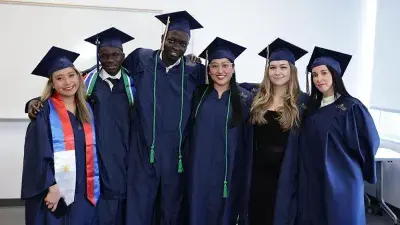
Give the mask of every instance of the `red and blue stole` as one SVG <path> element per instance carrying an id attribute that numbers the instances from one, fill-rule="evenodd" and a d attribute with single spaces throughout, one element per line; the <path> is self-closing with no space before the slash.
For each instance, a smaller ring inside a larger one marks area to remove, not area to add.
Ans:
<path id="1" fill-rule="evenodd" d="M 55 94 L 49 99 L 50 111 L 50 115 L 49 115 L 52 137 L 54 157 L 54 164 L 56 181 L 67 205 L 71 204 L 74 200 L 76 180 L 75 144 L 73 129 L 69 117 L 68 112 L 63 101 L 59 96 Z M 96 143 L 95 128 L 94 124 L 93 113 L 89 104 L 86 104 L 91 115 L 91 121 L 83 123 L 83 127 L 85 135 L 86 167 L 86 192 L 88 200 L 95 206 L 100 196 L 100 182 L 98 161 Z"/>

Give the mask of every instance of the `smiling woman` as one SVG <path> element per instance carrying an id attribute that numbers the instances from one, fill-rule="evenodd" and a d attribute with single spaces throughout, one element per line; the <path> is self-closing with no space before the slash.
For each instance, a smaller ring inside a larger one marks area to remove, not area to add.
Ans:
<path id="1" fill-rule="evenodd" d="M 319 224 L 345 224 L 362 225 L 366 224 L 365 218 L 364 195 L 364 180 L 370 183 L 376 182 L 375 162 L 374 157 L 380 143 L 380 139 L 372 117 L 362 102 L 348 94 L 342 80 L 345 71 L 352 57 L 351 55 L 319 47 L 315 47 L 308 66 L 308 72 L 312 72 L 312 86 L 311 96 L 299 136 L 299 147 L 297 181 L 290 184 L 296 187 L 297 211 L 296 225 Z"/>
<path id="2" fill-rule="evenodd" d="M 81 121 L 86 122 L 90 122 L 90 116 L 89 112 L 87 108 L 85 97 L 85 87 L 81 75 L 77 69 L 72 65 L 72 66 L 57 70 L 50 74 L 48 81 L 42 93 L 41 98 L 41 103 L 47 101 L 52 95 L 57 94 L 64 98 L 69 102 L 74 102 L 75 98 L 77 104 L 70 104 L 66 107 L 77 116 Z M 57 49 L 53 47 L 52 49 Z M 75 113 L 77 111 L 80 113 Z M 67 100 L 70 99 L 70 101 Z"/>
<path id="3" fill-rule="evenodd" d="M 290 75 L 295 73 L 296 68 L 287 61 L 285 60 L 280 60 L 276 61 L 271 61 L 268 69 L 268 74 L 271 82 L 276 86 L 280 86 L 284 85 L 288 83 L 291 77 L 292 76 Z"/>
<path id="4" fill-rule="evenodd" d="M 21 196 L 25 203 L 25 216 L 26 224 L 32 224 L 55 225 L 68 223 L 75 224 L 85 223 L 92 224 L 95 220 L 95 207 L 100 194 L 100 183 L 97 159 L 97 154 L 94 121 L 90 106 L 86 103 L 83 79 L 73 64 L 79 54 L 55 47 L 52 47 L 31 74 L 49 78 L 41 98 L 43 102 L 43 109 L 36 114 L 36 119 L 31 121 L 27 129 L 25 140 Z"/>
<path id="5" fill-rule="evenodd" d="M 214 83 L 214 87 L 219 93 L 223 93 L 225 90 L 229 89 L 230 81 L 234 72 L 234 65 L 230 60 L 226 58 L 221 58 L 223 59 L 213 59 L 209 65 L 209 73 Z"/>
<path id="6" fill-rule="evenodd" d="M 233 64 L 235 60 L 246 48 L 217 37 L 199 56 L 210 61 L 209 68 L 209 84 L 199 86 L 196 90 L 193 97 L 191 121 L 193 125 L 191 136 L 189 174 L 190 179 L 188 184 L 189 204 L 189 220 L 188 225 L 213 225 L 246 224 L 248 211 L 248 199 L 252 146 L 252 126 L 248 123 L 249 109 L 252 98 L 249 92 L 237 86 Z"/>
<path id="7" fill-rule="evenodd" d="M 61 96 L 68 97 L 73 97 L 77 91 L 80 83 L 79 78 L 80 80 L 77 70 L 69 67 L 55 72 L 54 73 L 51 78 L 53 87 L 57 93 L 58 92 Z"/>
<path id="8" fill-rule="evenodd" d="M 292 195 L 291 186 L 284 183 L 293 178 L 292 174 L 286 172 L 285 168 L 291 168 L 294 164 L 297 150 L 293 148 L 296 138 L 293 134 L 295 130 L 299 127 L 301 115 L 301 109 L 300 104 L 307 100 L 307 96 L 300 91 L 295 63 L 299 59 L 308 52 L 290 43 L 278 38 L 270 44 L 260 54 L 260 56 L 267 58 L 264 77 L 259 90 L 254 99 L 251 110 L 251 121 L 254 125 L 254 142 L 255 150 L 253 155 L 252 182 L 250 206 L 250 222 L 255 225 L 262 224 L 272 224 L 275 211 L 275 200 L 278 199 L 276 209 L 278 221 L 282 222 L 288 218 L 287 212 L 291 202 L 290 196 Z"/>

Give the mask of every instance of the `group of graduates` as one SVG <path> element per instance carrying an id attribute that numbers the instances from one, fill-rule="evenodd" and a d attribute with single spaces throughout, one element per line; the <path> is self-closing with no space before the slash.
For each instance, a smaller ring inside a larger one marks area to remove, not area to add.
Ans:
<path id="1" fill-rule="evenodd" d="M 191 30 L 203 27 L 186 10 L 155 16 L 166 25 L 160 50 L 138 48 L 125 57 L 122 45 L 134 38 L 113 27 L 84 40 L 97 46 L 97 65 L 83 74 L 72 65 L 80 54 L 56 47 L 52 47 L 31 74 L 49 78 L 41 96 L 28 102 L 25 109 L 31 119 L 26 135 L 24 155 L 21 198 L 25 200 L 25 219 L 27 225 L 78 225 L 91 224 L 142 225 L 230 225 L 241 224 L 264 225 L 365 225 L 365 217 L 363 197 L 363 181 L 376 182 L 374 157 L 379 145 L 379 137 L 372 118 L 365 106 L 347 92 L 342 77 L 351 59 L 350 55 L 318 47 L 313 50 L 307 70 L 311 81 L 311 94 L 300 91 L 295 62 L 309 52 L 279 38 L 268 45 L 259 55 L 267 60 L 263 81 L 258 84 L 236 82 L 235 66 L 237 57 L 247 48 L 218 37 L 197 57 L 185 54 L 191 35 Z"/>

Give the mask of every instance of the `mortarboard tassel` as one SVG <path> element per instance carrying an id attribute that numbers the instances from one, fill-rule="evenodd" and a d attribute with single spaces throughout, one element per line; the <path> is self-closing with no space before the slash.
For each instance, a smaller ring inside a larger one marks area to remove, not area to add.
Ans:
<path id="1" fill-rule="evenodd" d="M 224 184 L 223 198 L 227 198 L 228 196 L 228 191 L 227 182 L 225 179 Z"/>
<path id="2" fill-rule="evenodd" d="M 309 96 L 310 94 L 310 86 L 309 81 L 307 67 L 306 70 L 306 91 Z"/>
<path id="3" fill-rule="evenodd" d="M 206 84 L 209 84 L 208 75 L 208 50 L 206 50 L 205 65 L 206 70 L 205 68 L 205 74 Z"/>
<path id="4" fill-rule="evenodd" d="M 178 173 L 182 173 L 183 171 L 182 156 L 179 156 L 178 169 Z"/>
<path id="5" fill-rule="evenodd" d="M 267 46 L 266 51 L 266 64 L 264 73 L 264 77 L 267 75 L 269 62 L 269 46 Z"/>
<path id="6" fill-rule="evenodd" d="M 97 73 L 101 72 L 99 70 L 99 62 L 100 58 L 99 60 L 100 55 L 99 57 L 100 43 L 99 38 L 97 35 L 96 44 L 96 57 L 97 61 L 96 63 Z"/>
<path id="7" fill-rule="evenodd" d="M 164 33 L 163 38 L 162 44 L 161 47 L 161 51 L 165 50 L 164 49 L 164 45 L 166 38 L 169 25 L 170 21 L 170 16 L 168 16 L 168 17 Z"/>
<path id="8" fill-rule="evenodd" d="M 154 155 L 155 156 L 154 146 L 151 147 L 150 156 L 150 163 L 154 163 L 155 159 Z"/>

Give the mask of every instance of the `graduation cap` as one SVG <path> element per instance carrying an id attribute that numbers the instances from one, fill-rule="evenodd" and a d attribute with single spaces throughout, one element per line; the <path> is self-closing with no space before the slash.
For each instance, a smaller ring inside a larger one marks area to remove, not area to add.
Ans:
<path id="1" fill-rule="evenodd" d="M 168 31 L 175 30 L 184 32 L 188 34 L 189 38 L 191 37 L 190 30 L 198 29 L 204 27 L 186 11 L 177 11 L 179 12 L 168 13 L 155 16 L 159 20 L 166 25 L 161 46 L 161 51 L 165 50 L 164 49 L 164 45 L 167 34 Z"/>
<path id="2" fill-rule="evenodd" d="M 341 76 L 342 77 L 352 57 L 352 56 L 347 54 L 319 47 L 315 47 L 306 70 L 311 73 L 312 69 L 313 68 L 322 65 L 330 66 L 331 67 L 336 71 L 337 75 Z"/>
<path id="3" fill-rule="evenodd" d="M 97 71 L 99 71 L 99 54 L 100 48 L 105 47 L 113 47 L 118 48 L 122 51 L 123 51 L 123 47 L 121 46 L 125 43 L 130 41 L 134 39 L 134 38 L 127 34 L 121 31 L 114 27 L 112 27 L 92 36 L 84 40 L 86 41 L 97 46 L 97 61 L 96 68 L 97 66 Z"/>
<path id="4" fill-rule="evenodd" d="M 216 37 L 199 56 L 200 57 L 209 61 L 213 61 L 211 60 L 216 59 L 226 58 L 234 62 L 234 61 L 246 48 L 232 42 L 226 40 L 219 37 Z"/>
<path id="5" fill-rule="evenodd" d="M 168 13 L 160 15 L 154 16 L 158 19 L 164 24 L 167 26 L 166 31 L 176 30 L 185 32 L 186 33 L 190 36 L 190 30 L 198 29 L 204 27 L 186 11 L 177 11 L 179 12 Z"/>
<path id="6" fill-rule="evenodd" d="M 74 67 L 73 62 L 77 59 L 80 54 L 60 48 L 53 46 L 47 53 L 32 72 L 33 75 L 44 76 L 42 77 L 50 78 L 51 75 L 56 71 L 70 67 Z"/>
<path id="7" fill-rule="evenodd" d="M 234 43 L 218 37 L 216 37 L 206 48 L 199 56 L 200 57 L 204 59 L 205 59 L 205 63 L 206 67 L 208 66 L 208 62 L 214 60 L 212 59 L 217 59 L 226 58 L 234 62 L 235 60 L 246 48 L 241 46 Z M 208 83 L 208 79 L 207 70 L 205 70 L 206 72 L 206 83 Z"/>
<path id="8" fill-rule="evenodd" d="M 286 41 L 279 38 L 275 40 L 267 46 L 264 50 L 259 53 L 259 55 L 265 58 L 269 61 L 285 60 L 289 61 L 291 64 L 295 65 L 295 61 L 296 61 L 303 56 L 309 52 L 305 50 Z"/>
<path id="9" fill-rule="evenodd" d="M 122 45 L 125 43 L 130 41 L 134 39 L 134 38 L 127 34 L 121 31 L 114 27 L 112 27 L 92 36 L 84 40 L 90 43 L 95 45 L 99 45 L 99 48 L 106 47 L 114 47 L 123 50 L 123 49 Z"/>

